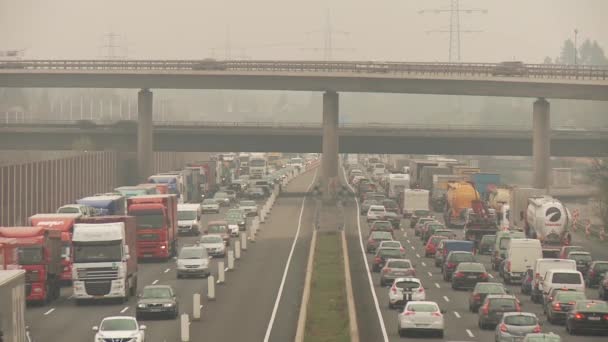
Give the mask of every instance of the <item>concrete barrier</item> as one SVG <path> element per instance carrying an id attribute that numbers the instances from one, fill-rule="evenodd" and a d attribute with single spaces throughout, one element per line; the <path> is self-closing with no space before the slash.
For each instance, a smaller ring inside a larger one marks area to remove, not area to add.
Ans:
<path id="1" fill-rule="evenodd" d="M 198 292 L 193 295 L 193 311 L 192 320 L 200 320 L 201 316 L 201 296 Z"/>
<path id="2" fill-rule="evenodd" d="M 235 255 L 235 259 L 238 260 L 240 259 L 241 255 L 240 241 L 236 240 L 238 241 L 235 241 L 234 251 Z"/>
<path id="3" fill-rule="evenodd" d="M 208 281 L 208 295 L 207 293 L 208 300 L 215 300 L 215 280 L 213 275 L 209 275 L 207 279 Z"/>
<path id="4" fill-rule="evenodd" d="M 188 342 L 190 341 L 190 337 L 189 328 L 190 324 L 188 314 L 182 314 L 180 320 L 181 341 L 182 342 Z"/>
<path id="5" fill-rule="evenodd" d="M 218 264 L 218 278 L 217 283 L 220 284 L 226 283 L 225 282 L 225 274 L 224 261 L 218 261 L 217 266 Z"/>

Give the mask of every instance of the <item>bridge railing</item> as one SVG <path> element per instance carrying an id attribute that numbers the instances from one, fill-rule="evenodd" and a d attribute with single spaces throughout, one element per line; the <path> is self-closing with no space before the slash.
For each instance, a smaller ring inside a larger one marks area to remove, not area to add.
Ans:
<path id="1" fill-rule="evenodd" d="M 105 71 L 134 71 L 147 70 L 233 72 L 258 72 L 329 73 L 358 74 L 391 74 L 396 76 L 408 74 L 423 75 L 450 75 L 459 76 L 511 77 L 564 79 L 608 79 L 608 67 L 601 66 L 548 64 L 530 64 L 512 65 L 500 63 L 456 63 L 426 62 L 386 62 L 364 61 L 315 61 L 237 60 L 87 60 L 17 60 L 0 62 L 0 70 L 22 70 Z"/>

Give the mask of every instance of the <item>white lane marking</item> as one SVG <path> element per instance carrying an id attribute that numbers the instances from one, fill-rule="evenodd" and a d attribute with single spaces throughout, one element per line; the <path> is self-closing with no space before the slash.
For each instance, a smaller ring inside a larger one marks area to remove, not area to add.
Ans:
<path id="1" fill-rule="evenodd" d="M 274 323 L 278 309 L 284 286 L 291 262 L 291 261 L 300 232 L 303 214 L 307 197 L 303 198 L 299 216 L 297 229 L 285 267 L 282 278 L 269 322 L 266 331 L 265 336 L 263 341 L 268 342 Z M 318 170 L 316 170 L 312 181 L 309 185 L 306 191 L 307 193 L 311 189 L 316 180 Z"/>
<path id="2" fill-rule="evenodd" d="M 168 268 L 164 270 L 164 273 L 168 273 L 170 270 L 170 268 Z"/>
<path id="3" fill-rule="evenodd" d="M 229 270 L 227 266 L 224 270 L 224 271 L 228 271 Z"/>
<path id="4" fill-rule="evenodd" d="M 443 298 L 446 302 L 450 302 L 449 298 L 447 296 L 443 296 Z"/>
<path id="5" fill-rule="evenodd" d="M 436 283 L 434 283 L 436 287 L 436 288 L 440 288 L 440 284 Z"/>
<path id="6" fill-rule="evenodd" d="M 154 280 L 152 283 L 152 285 L 156 285 L 158 282 L 158 280 Z"/>
<path id="7" fill-rule="evenodd" d="M 417 252 L 416 254 L 416 257 L 419 258 L 420 258 L 420 256 Z"/>
<path id="8" fill-rule="evenodd" d="M 45 312 L 44 315 L 48 315 L 52 313 L 54 310 L 55 312 L 55 308 L 51 308 L 51 309 Z"/>
<path id="9" fill-rule="evenodd" d="M 460 314 L 459 313 L 455 311 L 454 314 L 457 318 L 461 318 Z"/>
<path id="10" fill-rule="evenodd" d="M 413 250 L 415 250 L 415 246 L 412 245 L 411 248 Z"/>
<path id="11" fill-rule="evenodd" d="M 130 307 L 128 307 L 129 306 L 125 307 L 119 312 L 122 313 L 126 312 L 129 308 Z"/>
<path id="12" fill-rule="evenodd" d="M 475 337 L 473 333 L 470 331 L 472 330 L 466 329 L 466 331 L 470 338 L 474 338 Z"/>
<path id="13" fill-rule="evenodd" d="M 494 279 L 493 278 L 495 277 L 491 274 L 488 274 L 490 278 Z"/>
<path id="14" fill-rule="evenodd" d="M 403 237 L 407 237 L 407 233 L 405 233 L 404 232 Z"/>
<path id="15" fill-rule="evenodd" d="M 407 243 L 410 244 L 411 244 L 410 240 L 408 238 Z"/>
<path id="16" fill-rule="evenodd" d="M 426 263 L 425 262 L 421 262 L 421 265 L 424 267 L 426 267 Z"/>
<path id="17" fill-rule="evenodd" d="M 429 277 L 432 277 L 432 273 L 430 272 L 428 272 Z"/>
<path id="18" fill-rule="evenodd" d="M 204 308 L 203 307 L 202 303 L 200 306 L 200 309 Z"/>
<path id="19" fill-rule="evenodd" d="M 367 256 L 363 241 L 360 220 L 358 214 L 356 218 L 357 224 L 358 232 L 361 251 L 363 256 L 364 263 L 368 277 L 368 280 L 377 315 L 383 337 L 383 342 L 388 342 L 389 340 L 383 318 L 379 305 L 378 299 L 377 297 L 372 279 L 372 277 L 367 260 Z M 357 209 L 356 213 L 360 213 L 360 207 L 359 202 L 357 198 L 355 198 Z M 347 184 L 351 191 L 355 192 L 353 188 L 348 182 Z M 346 178 L 346 174 L 344 169 L 342 169 L 345 180 Z"/>

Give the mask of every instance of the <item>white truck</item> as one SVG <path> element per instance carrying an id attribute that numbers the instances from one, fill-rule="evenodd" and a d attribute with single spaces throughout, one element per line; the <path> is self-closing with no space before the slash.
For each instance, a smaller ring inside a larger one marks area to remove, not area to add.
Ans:
<path id="1" fill-rule="evenodd" d="M 405 189 L 402 196 L 402 212 L 404 217 L 407 218 L 411 216 L 417 210 L 429 210 L 429 191 L 422 189 Z"/>
<path id="2" fill-rule="evenodd" d="M 25 270 L 1 270 L 0 275 L 0 341 L 9 342 L 29 342 L 30 340 L 26 330 L 25 319 L 25 304 L 26 298 L 25 291 Z"/>
<path id="3" fill-rule="evenodd" d="M 264 153 L 252 153 L 250 156 L 248 166 L 249 164 L 249 174 L 251 179 L 261 179 L 265 177 L 268 173 L 268 168 L 267 161 L 266 157 Z"/>
<path id="4" fill-rule="evenodd" d="M 561 247 L 561 245 L 569 243 L 569 227 L 571 223 L 569 212 L 562 202 L 550 196 L 541 196 L 539 197 L 532 197 L 528 199 L 528 204 L 526 216 L 525 232 L 527 236 L 538 239 L 542 242 L 543 246 L 552 246 Z"/>
<path id="5" fill-rule="evenodd" d="M 528 199 L 532 197 L 544 196 L 546 192 L 544 189 L 530 188 L 513 187 L 509 199 L 509 209 L 507 213 L 505 213 L 508 218 L 510 230 L 514 230 L 523 231 L 526 225 L 525 220 L 528 204 Z"/>
<path id="6" fill-rule="evenodd" d="M 388 197 L 393 199 L 397 199 L 400 193 L 404 192 L 405 190 L 410 188 L 410 176 L 406 174 L 389 174 L 388 181 Z"/>

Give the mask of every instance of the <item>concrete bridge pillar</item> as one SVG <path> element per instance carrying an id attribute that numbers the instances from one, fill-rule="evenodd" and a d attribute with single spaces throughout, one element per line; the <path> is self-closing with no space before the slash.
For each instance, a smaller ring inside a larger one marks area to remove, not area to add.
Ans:
<path id="1" fill-rule="evenodd" d="M 339 168 L 338 143 L 339 138 L 338 133 L 339 111 L 339 97 L 338 93 L 331 91 L 326 91 L 323 95 L 323 120 L 322 155 L 322 177 L 321 181 L 323 196 L 326 201 L 331 201 L 336 198 L 337 188 L 339 186 L 338 169 Z"/>
<path id="2" fill-rule="evenodd" d="M 147 89 L 143 89 L 138 92 L 138 111 L 137 146 L 137 165 L 138 181 L 143 182 L 153 173 L 154 165 L 153 140 L 153 93 Z"/>
<path id="3" fill-rule="evenodd" d="M 532 141 L 533 149 L 532 153 L 533 157 L 533 188 L 548 189 L 550 184 L 549 180 L 550 176 L 550 136 L 551 132 L 550 123 L 550 104 L 545 98 L 538 98 L 533 105 L 533 137 Z"/>

